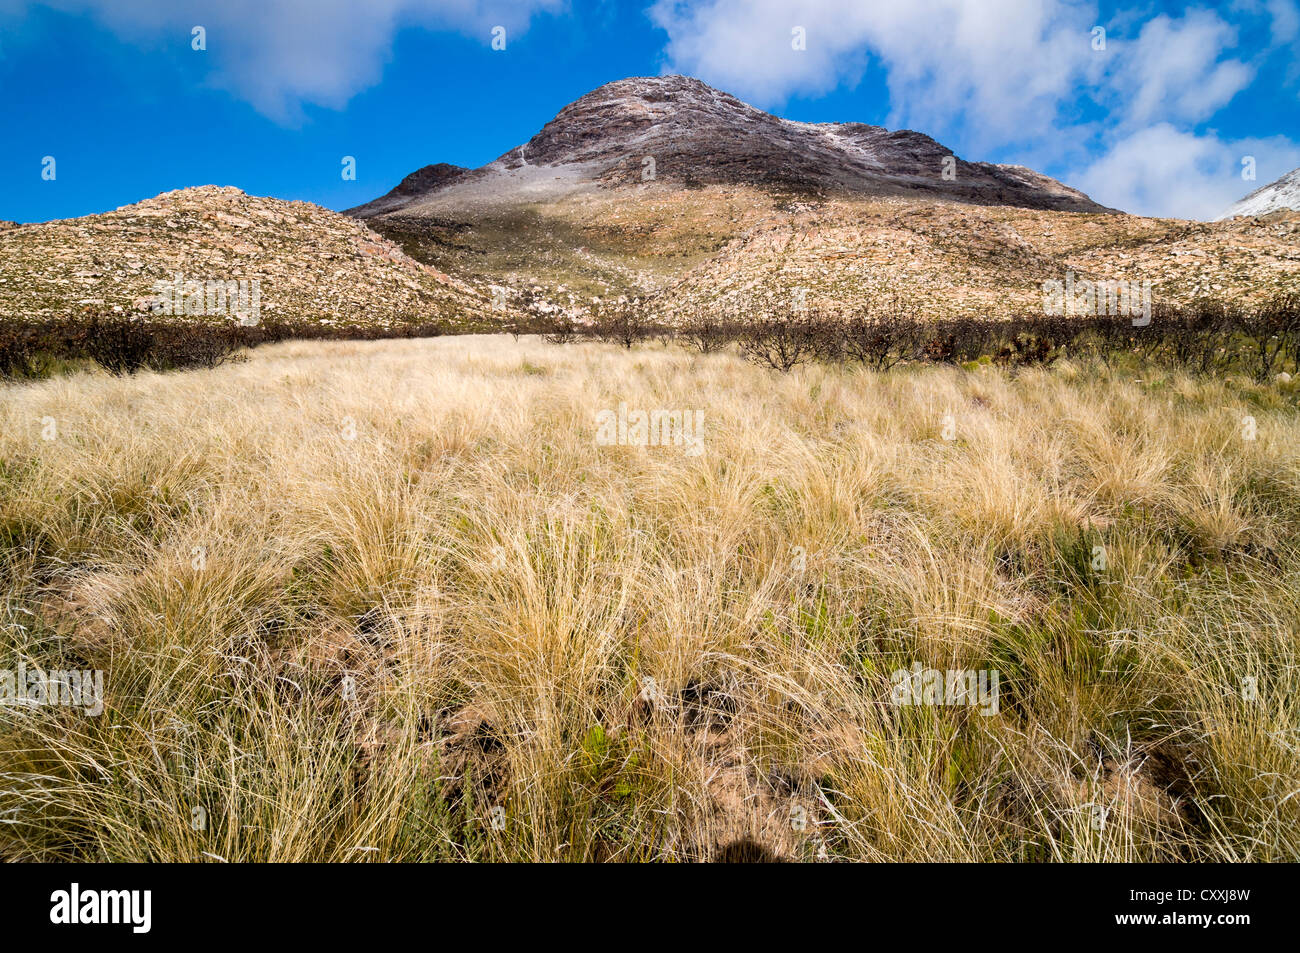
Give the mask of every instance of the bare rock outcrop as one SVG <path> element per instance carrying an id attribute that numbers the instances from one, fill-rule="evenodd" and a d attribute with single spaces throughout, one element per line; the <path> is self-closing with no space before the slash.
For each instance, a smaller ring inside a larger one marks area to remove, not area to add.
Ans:
<path id="1" fill-rule="evenodd" d="M 869 196 L 914 196 L 981 204 L 1070 211 L 1109 212 L 1075 189 L 1024 167 L 965 161 L 925 134 L 858 123 L 803 123 L 778 118 L 691 77 L 634 77 L 609 83 L 569 104 L 526 143 L 473 172 L 445 166 L 431 166 L 412 174 L 388 195 L 350 211 L 362 218 L 399 212 L 406 217 L 441 214 L 440 196 L 454 200 L 459 192 L 500 201 L 538 191 L 538 182 L 558 183 L 551 191 L 567 192 L 581 186 L 623 186 L 655 181 L 685 186 L 736 184 L 818 190 Z M 455 169 L 452 174 L 430 170 Z"/>
<path id="2" fill-rule="evenodd" d="M 262 317 L 387 326 L 407 322 L 457 321 L 478 316 L 490 317 L 491 301 L 480 291 L 406 255 L 401 247 L 355 219 L 308 203 L 250 196 L 234 187 L 203 186 L 172 191 L 104 214 L 0 229 L 0 314 L 34 317 L 65 314 L 82 309 L 123 312 L 150 310 L 157 281 L 229 282 L 258 281 Z"/>

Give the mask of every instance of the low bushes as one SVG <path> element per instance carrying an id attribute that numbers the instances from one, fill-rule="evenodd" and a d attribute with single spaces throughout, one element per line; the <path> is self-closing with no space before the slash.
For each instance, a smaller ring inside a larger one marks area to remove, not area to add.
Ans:
<path id="1" fill-rule="evenodd" d="M 569 314 L 531 316 L 507 328 L 512 334 L 539 334 L 557 345 L 592 338 L 628 347 L 655 337 L 677 341 L 706 355 L 734 346 L 756 365 L 784 372 L 806 362 L 857 363 L 882 372 L 904 363 L 965 364 L 982 360 L 1012 368 L 1049 365 L 1065 355 L 1095 359 L 1107 365 L 1132 358 L 1200 375 L 1236 372 L 1264 381 L 1281 372 L 1300 372 L 1300 293 L 1283 293 L 1251 309 L 1214 299 L 1153 308 L 1148 322 L 1136 324 L 1128 316 L 1065 317 L 1034 315 L 1002 320 L 973 317 L 927 318 L 895 299 L 851 313 L 805 310 L 786 314 L 733 315 L 701 310 L 670 327 L 657 324 L 640 302 L 603 304 L 590 323 L 580 324 Z M 0 317 L 0 378 L 42 377 L 63 362 L 89 361 L 115 374 L 216 366 L 238 358 L 242 349 L 289 339 L 366 340 L 439 336 L 444 330 L 439 323 L 414 321 L 398 326 L 335 325 L 303 320 L 269 320 L 253 326 L 89 313 L 65 318 L 34 320 Z"/>
<path id="2" fill-rule="evenodd" d="M 788 314 L 730 315 L 701 311 L 668 328 L 658 326 L 634 305 L 602 312 L 590 325 L 579 325 L 569 316 L 537 319 L 529 329 L 558 344 L 591 337 L 628 346 L 654 336 L 669 337 L 706 355 L 734 345 L 754 364 L 784 372 L 809 361 L 861 364 L 881 372 L 903 363 L 965 364 L 984 360 L 1012 368 L 1049 365 L 1066 355 L 1095 359 L 1109 365 L 1119 360 L 1133 359 L 1201 375 L 1241 372 L 1261 382 L 1281 372 L 1300 371 L 1300 293 L 1282 293 L 1256 307 L 1246 307 L 1210 298 L 1184 305 L 1161 304 L 1153 308 L 1149 319 L 1137 322 L 1127 315 L 1070 316 L 1031 315 L 1005 320 L 974 317 L 930 318 L 918 314 L 896 299 L 848 314 L 808 310 Z"/>
<path id="3" fill-rule="evenodd" d="M 838 359 L 838 346 L 831 322 L 820 314 L 796 315 L 789 318 L 763 318 L 746 326 L 741 332 L 738 340 L 742 351 L 754 364 L 784 372 L 818 357 L 829 360 Z"/>
<path id="4" fill-rule="evenodd" d="M 439 336 L 443 331 L 440 323 L 414 322 L 394 327 L 340 326 L 302 320 L 274 320 L 248 326 L 223 322 L 209 323 L 159 319 L 145 316 L 105 315 L 91 313 L 69 317 L 37 320 L 0 317 L 0 378 L 42 377 L 60 362 L 90 361 L 117 375 L 131 374 L 145 368 L 160 371 L 216 366 L 238 358 L 242 349 L 289 339 L 366 340 Z"/>

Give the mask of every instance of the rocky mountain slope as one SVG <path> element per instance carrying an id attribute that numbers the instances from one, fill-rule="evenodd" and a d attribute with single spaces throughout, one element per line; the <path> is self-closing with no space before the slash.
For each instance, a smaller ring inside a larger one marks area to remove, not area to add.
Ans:
<path id="1" fill-rule="evenodd" d="M 472 173 L 448 166 L 430 166 L 410 176 L 383 198 L 348 212 L 364 219 L 383 214 L 432 215 L 456 201 L 490 194 L 494 201 L 573 191 L 594 185 L 636 185 L 650 180 L 687 185 L 748 184 L 871 195 L 911 195 L 984 204 L 1080 211 L 1107 211 L 1082 193 L 1024 167 L 966 162 L 925 134 L 857 123 L 803 123 L 777 118 L 691 77 L 635 77 L 609 83 L 569 104 L 529 141 Z"/>
<path id="2" fill-rule="evenodd" d="M 308 203 L 248 196 L 237 188 L 206 186 L 173 191 L 101 215 L 0 229 L 0 314 L 22 316 L 66 314 L 84 308 L 125 313 L 148 310 L 157 297 L 153 283 L 181 274 L 185 281 L 259 281 L 261 317 L 330 321 L 342 324 L 388 325 L 408 321 L 464 321 L 491 316 L 491 301 L 474 288 L 404 254 L 400 248 L 356 220 Z"/>
<path id="3" fill-rule="evenodd" d="M 1095 215 L 888 199 L 812 203 L 772 216 L 663 288 L 654 298 L 661 313 L 672 318 L 705 306 L 741 312 L 788 311 L 798 300 L 812 307 L 851 309 L 896 293 L 928 313 L 998 317 L 1042 309 L 1042 283 L 1074 274 L 1078 279 L 1149 282 L 1156 300 L 1186 301 L 1204 295 L 1251 301 L 1281 290 L 1300 288 L 1300 216 L 1269 222 L 1252 219 L 1216 224 L 1123 215 Z"/>
<path id="4" fill-rule="evenodd" d="M 1296 169 L 1275 181 L 1256 190 L 1237 202 L 1221 215 L 1218 222 L 1239 216 L 1260 216 L 1283 210 L 1300 212 L 1300 169 Z"/>
<path id="5" fill-rule="evenodd" d="M 1074 190 L 1025 168 L 950 160 L 955 178 L 943 177 L 948 151 L 925 135 L 856 124 L 801 124 L 778 119 L 692 79 L 667 77 L 612 82 L 570 105 L 527 143 L 478 170 L 438 163 L 413 172 L 388 194 L 343 216 L 308 203 L 251 197 L 236 189 L 208 186 L 169 193 L 104 214 L 32 225 L 0 224 L 0 315 L 62 315 L 81 308 L 125 312 L 150 310 L 158 280 L 259 281 L 261 316 L 375 325 L 437 320 L 457 328 L 481 327 L 505 317 L 491 288 L 504 287 L 507 301 L 538 300 L 580 313 L 600 297 L 639 296 L 667 320 L 705 306 L 780 312 L 794 306 L 855 308 L 882 294 L 902 293 L 934 313 L 998 316 L 1041 307 L 1041 283 L 1065 278 L 1152 281 L 1157 297 L 1180 300 L 1207 294 L 1246 299 L 1300 286 L 1300 213 L 1282 211 L 1212 223 L 1136 217 L 1102 208 Z M 1295 173 L 1262 190 L 1275 198 L 1294 186 Z"/>
<path id="6" fill-rule="evenodd" d="M 350 210 L 346 213 L 363 219 L 387 212 L 397 211 L 421 199 L 472 170 L 446 163 L 438 163 L 426 166 L 404 177 L 399 184 L 383 196 L 357 209 Z"/>
<path id="7" fill-rule="evenodd" d="M 1073 272 L 1080 278 L 1151 281 L 1158 296 L 1179 300 L 1205 294 L 1253 297 L 1294 285 L 1300 275 L 1300 225 L 1290 220 L 1212 224 L 1144 218 L 1107 210 L 1071 188 L 1026 168 L 951 160 L 952 179 L 943 175 L 950 151 L 921 133 L 854 124 L 805 124 L 778 119 L 691 78 L 665 77 L 611 82 L 566 107 L 530 141 L 477 170 L 441 165 L 422 168 L 385 196 L 350 211 L 418 257 L 449 273 L 540 294 L 557 305 L 580 309 L 596 298 L 621 295 L 651 296 L 658 311 L 670 317 L 707 303 L 782 308 L 797 297 L 814 307 L 854 307 L 881 293 L 901 292 L 943 312 L 997 315 L 1041 306 L 1041 284 Z"/>

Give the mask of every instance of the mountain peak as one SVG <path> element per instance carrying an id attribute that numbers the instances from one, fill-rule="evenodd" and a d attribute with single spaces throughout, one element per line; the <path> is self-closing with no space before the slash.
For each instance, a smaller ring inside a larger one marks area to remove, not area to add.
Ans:
<path id="1" fill-rule="evenodd" d="M 891 130 L 863 123 L 804 123 L 776 117 L 690 76 L 631 77 L 606 83 L 567 105 L 531 139 L 477 170 L 417 179 L 430 167 L 415 173 L 390 193 L 350 212 L 364 219 L 397 211 L 405 215 L 438 198 L 479 202 L 537 201 L 587 188 L 633 187 L 653 183 L 669 186 L 746 185 L 818 192 L 884 196 L 897 195 L 989 205 L 1007 205 L 1069 211 L 1110 212 L 1081 193 L 1033 170 L 962 160 L 930 136 L 911 130 Z"/>
<path id="2" fill-rule="evenodd" d="M 557 119 L 567 112 L 580 110 L 585 106 L 601 102 L 630 103 L 636 101 L 651 103 L 668 103 L 680 107 L 696 104 L 708 104 L 724 102 L 735 107 L 758 111 L 730 94 L 717 89 L 696 78 L 678 74 L 656 76 L 634 76 L 608 82 L 575 100 L 562 110 Z"/>
<path id="3" fill-rule="evenodd" d="M 681 74 L 666 74 L 654 76 L 633 76 L 611 81 L 604 84 L 575 101 L 575 103 L 587 98 L 603 95 L 619 96 L 634 95 L 665 98 L 676 97 L 729 95 L 718 90 L 699 79 Z"/>
<path id="4" fill-rule="evenodd" d="M 1282 210 L 1300 211 L 1300 167 L 1270 183 L 1257 189 L 1237 202 L 1216 219 L 1220 221 L 1239 216 L 1259 216 Z"/>
<path id="5" fill-rule="evenodd" d="M 568 163 L 603 159 L 618 148 L 660 146 L 667 137 L 686 134 L 696 139 L 713 134 L 745 137 L 747 128 L 764 121 L 784 122 L 694 78 L 678 75 L 650 77 L 631 77 L 606 83 L 567 105 L 528 142 L 498 159 L 509 167 L 522 161 L 530 163 Z"/>

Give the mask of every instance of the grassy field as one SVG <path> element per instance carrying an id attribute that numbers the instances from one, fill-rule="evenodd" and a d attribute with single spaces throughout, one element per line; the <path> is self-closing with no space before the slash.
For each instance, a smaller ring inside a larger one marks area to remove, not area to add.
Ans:
<path id="1" fill-rule="evenodd" d="M 1060 362 L 1049 370 L 903 368 L 886 375 L 816 365 L 774 375 L 727 353 L 700 357 L 674 347 L 551 346 L 530 338 L 465 337 L 409 341 L 276 343 L 217 369 L 119 378 L 91 372 L 0 388 L 0 551 L 4 626 L 0 669 L 103 671 L 103 714 L 60 704 L 0 708 L 0 857 L 11 860 L 694 860 L 699 859 L 1075 861 L 1300 859 L 1300 423 L 1295 385 L 1112 371 Z M 702 412 L 699 449 L 598 442 L 598 414 L 627 408 Z M 921 669 L 996 675 L 996 697 L 899 697 L 898 675 Z"/>

